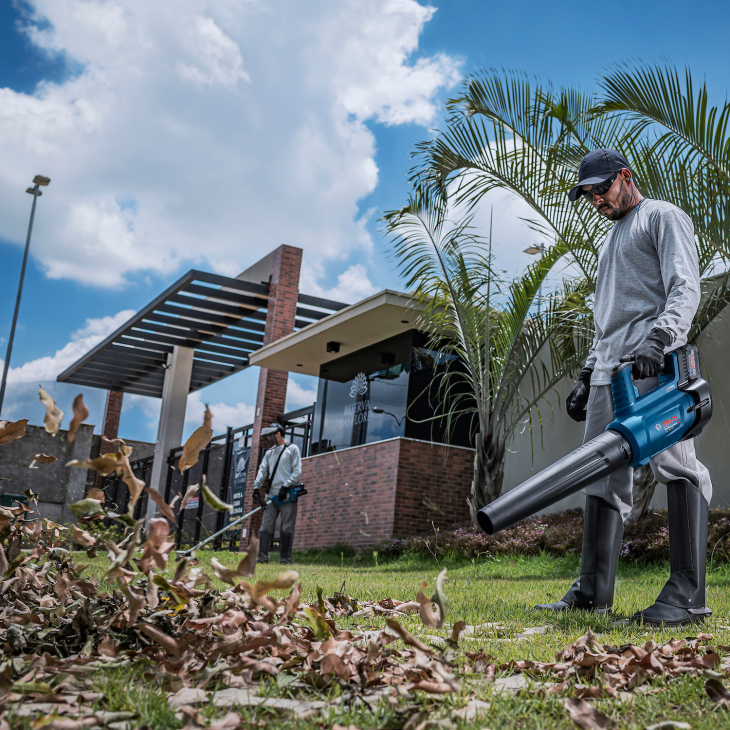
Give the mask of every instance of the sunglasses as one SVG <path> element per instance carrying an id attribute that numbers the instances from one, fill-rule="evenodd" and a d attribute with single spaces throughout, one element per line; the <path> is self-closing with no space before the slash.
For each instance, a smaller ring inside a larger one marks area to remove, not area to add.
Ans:
<path id="1" fill-rule="evenodd" d="M 587 198 L 592 203 L 594 195 L 603 195 L 609 190 L 617 178 L 617 174 L 615 174 L 601 183 L 592 186 L 591 190 L 582 190 L 581 194 Z"/>

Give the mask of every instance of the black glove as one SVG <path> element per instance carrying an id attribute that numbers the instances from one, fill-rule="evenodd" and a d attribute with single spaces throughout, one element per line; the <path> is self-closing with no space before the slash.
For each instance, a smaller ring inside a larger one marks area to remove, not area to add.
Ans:
<path id="1" fill-rule="evenodd" d="M 593 370 L 590 368 L 584 368 L 580 373 L 576 384 L 569 394 L 566 400 L 566 410 L 571 419 L 577 422 L 581 422 L 586 420 L 586 407 L 590 391 L 590 381 Z"/>
<path id="2" fill-rule="evenodd" d="M 656 376 L 663 367 L 664 363 L 664 348 L 671 342 L 671 336 L 664 330 L 657 328 L 651 330 L 649 336 L 633 351 L 621 358 L 620 363 L 633 362 L 632 373 L 634 379 L 641 379 Z"/>
<path id="3" fill-rule="evenodd" d="M 259 504 L 263 511 L 266 507 L 266 501 L 261 498 L 259 488 L 254 486 L 253 492 L 253 496 L 254 502 Z"/>

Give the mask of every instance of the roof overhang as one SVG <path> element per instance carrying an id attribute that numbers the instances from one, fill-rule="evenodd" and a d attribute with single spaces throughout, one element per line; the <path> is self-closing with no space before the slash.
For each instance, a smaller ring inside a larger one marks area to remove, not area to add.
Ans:
<path id="1" fill-rule="evenodd" d="M 268 309 L 269 283 L 261 280 L 270 266 L 271 254 L 235 279 L 192 269 L 153 301 L 57 377 L 57 381 L 155 397 L 162 397 L 168 355 L 176 345 L 194 349 L 190 393 L 249 367 L 249 355 L 263 344 Z M 295 328 L 301 328 L 347 305 L 299 293 L 296 307 Z"/>
<path id="2" fill-rule="evenodd" d="M 347 307 L 255 351 L 249 357 L 249 364 L 277 370 L 319 376 L 322 365 L 407 331 L 417 328 L 417 318 L 423 308 L 411 295 L 385 290 L 358 303 Z M 339 342 L 339 349 L 337 353 L 327 351 L 327 342 Z"/>

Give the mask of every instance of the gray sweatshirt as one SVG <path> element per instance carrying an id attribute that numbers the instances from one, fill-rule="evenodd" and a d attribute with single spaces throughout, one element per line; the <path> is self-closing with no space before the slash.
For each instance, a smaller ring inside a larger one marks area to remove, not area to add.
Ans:
<path id="1" fill-rule="evenodd" d="M 254 485 L 255 489 L 265 486 L 283 448 L 285 451 L 280 460 L 274 476 L 272 487 L 269 494 L 273 496 L 278 495 L 282 486 L 291 486 L 298 483 L 301 475 L 301 458 L 299 449 L 296 444 L 285 444 L 281 446 L 276 446 L 266 451 L 259 467 Z"/>
<path id="2" fill-rule="evenodd" d="M 700 279 L 693 225 L 689 217 L 677 207 L 667 202 L 645 199 L 639 207 L 614 224 L 600 249 L 594 311 L 595 337 L 585 365 L 593 370 L 591 384 L 610 384 L 612 370 L 622 357 L 637 347 L 648 335 L 653 328 L 660 328 L 670 335 L 671 341 L 667 351 L 687 343 L 687 334 L 700 301 Z"/>

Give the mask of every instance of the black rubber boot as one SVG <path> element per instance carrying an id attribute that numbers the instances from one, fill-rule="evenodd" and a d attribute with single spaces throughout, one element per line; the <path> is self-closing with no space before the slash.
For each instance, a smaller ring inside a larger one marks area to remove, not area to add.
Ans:
<path id="1" fill-rule="evenodd" d="M 271 549 L 273 541 L 273 533 L 266 531 L 259 531 L 259 555 L 256 563 L 268 563 L 269 557 L 269 552 Z"/>
<path id="2" fill-rule="evenodd" d="M 292 553 L 294 534 L 292 533 L 281 533 L 280 540 L 280 564 L 292 564 Z"/>
<path id="3" fill-rule="evenodd" d="M 705 606 L 705 585 L 709 514 L 709 507 L 700 490 L 684 479 L 667 482 L 668 515 L 670 548 L 670 577 L 652 606 L 633 615 L 632 621 L 655 626 L 680 626 L 703 622 L 713 612 Z"/>
<path id="4" fill-rule="evenodd" d="M 607 612 L 612 610 L 616 572 L 623 534 L 623 522 L 618 511 L 601 498 L 587 495 L 585 508 L 584 527 L 580 575 L 571 588 L 559 602 L 537 605 L 535 609 L 554 611 L 580 610 Z"/>

